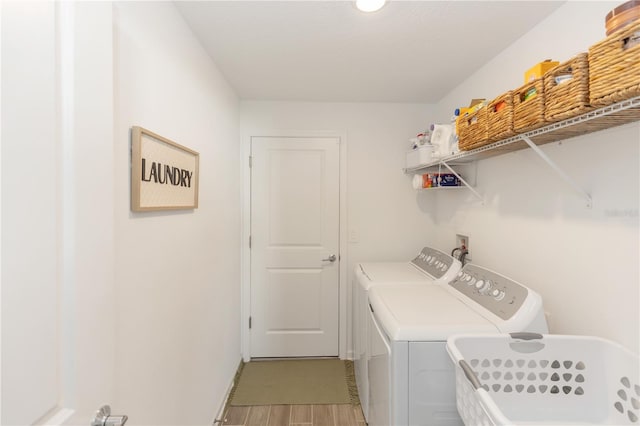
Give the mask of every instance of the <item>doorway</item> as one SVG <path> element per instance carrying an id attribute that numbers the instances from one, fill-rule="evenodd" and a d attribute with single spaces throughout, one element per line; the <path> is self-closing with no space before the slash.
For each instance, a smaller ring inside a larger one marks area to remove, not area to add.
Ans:
<path id="1" fill-rule="evenodd" d="M 251 357 L 301 357 L 338 356 L 340 352 L 340 209 L 340 137 L 252 137 L 250 145 L 250 321 L 249 328 Z"/>

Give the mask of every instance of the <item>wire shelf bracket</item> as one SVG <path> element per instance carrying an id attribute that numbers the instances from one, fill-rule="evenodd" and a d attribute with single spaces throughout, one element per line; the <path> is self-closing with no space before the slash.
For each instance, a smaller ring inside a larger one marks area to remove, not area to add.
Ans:
<path id="1" fill-rule="evenodd" d="M 484 197 L 480 194 L 464 179 L 451 167 L 447 163 L 446 161 L 440 161 L 440 165 L 441 164 L 447 168 L 451 173 L 455 175 L 457 179 L 459 179 L 468 190 L 472 192 L 475 197 L 480 200 L 483 205 L 484 205 Z"/>
<path id="2" fill-rule="evenodd" d="M 519 137 L 551 168 L 578 193 L 585 199 L 587 208 L 592 208 L 592 198 L 590 194 L 582 188 L 579 184 L 551 159 L 550 159 L 548 155 L 541 150 L 539 146 L 534 143 L 527 135 L 520 135 Z"/>

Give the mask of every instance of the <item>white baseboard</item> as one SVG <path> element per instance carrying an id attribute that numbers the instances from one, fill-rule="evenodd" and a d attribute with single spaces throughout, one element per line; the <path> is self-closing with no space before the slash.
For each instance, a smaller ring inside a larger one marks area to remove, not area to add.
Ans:
<path id="1" fill-rule="evenodd" d="M 354 359 L 354 355 L 353 350 L 348 350 L 346 354 L 346 360 L 350 360 L 353 361 Z"/>
<path id="2" fill-rule="evenodd" d="M 230 383 L 215 415 L 211 422 L 212 425 L 215 426 L 221 425 L 224 421 L 224 411 L 231 392 L 235 384 L 235 378 L 237 371 L 237 369 L 233 371 L 230 381 Z M 238 361 L 238 367 L 242 361 L 242 357 L 240 357 Z"/>
<path id="3" fill-rule="evenodd" d="M 72 417 L 75 413 L 75 410 L 68 408 L 60 408 L 51 415 L 51 416 L 41 423 L 44 426 L 61 426 L 66 424 Z"/>

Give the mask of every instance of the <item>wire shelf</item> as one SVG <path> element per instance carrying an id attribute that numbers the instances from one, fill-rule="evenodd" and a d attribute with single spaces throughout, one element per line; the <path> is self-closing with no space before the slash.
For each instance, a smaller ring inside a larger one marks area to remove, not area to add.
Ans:
<path id="1" fill-rule="evenodd" d="M 640 96 L 639 96 L 588 112 L 578 116 L 555 123 L 474 149 L 442 158 L 418 167 L 404 169 L 404 173 L 412 173 L 438 166 L 445 163 L 454 166 L 505 154 L 511 152 L 529 148 L 525 138 L 529 138 L 535 145 L 542 145 L 610 128 L 640 120 Z"/>

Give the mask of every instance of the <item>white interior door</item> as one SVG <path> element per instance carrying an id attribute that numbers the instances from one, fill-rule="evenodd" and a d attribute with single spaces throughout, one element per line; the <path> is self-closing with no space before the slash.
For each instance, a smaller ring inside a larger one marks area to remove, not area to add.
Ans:
<path id="1" fill-rule="evenodd" d="M 298 138 L 252 137 L 251 200 L 251 356 L 256 357 L 338 356 L 339 252 L 339 138 Z"/>
<path id="2" fill-rule="evenodd" d="M 111 2 L 48 2 L 36 1 L 0 2 L 1 66 L 0 127 L 1 210 L 0 297 L 1 316 L 0 425 L 88 425 L 97 409 L 104 403 L 114 403 L 115 326 L 113 250 L 113 161 L 114 151 L 113 116 L 112 9 Z"/>
<path id="3" fill-rule="evenodd" d="M 55 408 L 60 398 L 58 374 L 59 354 L 57 350 L 60 332 L 58 320 L 58 233 L 55 214 L 58 202 L 58 190 L 55 179 L 39 179 L 39 175 L 55 177 L 58 171 L 54 160 L 58 154 L 52 137 L 56 132 L 55 109 L 55 4 L 46 2 L 39 4 L 16 2 L 4 2 L 0 7 L 2 11 L 2 146 L 1 150 L 2 186 L 2 255 L 1 259 L 2 281 L 2 414 L 0 423 L 8 425 L 30 425 Z M 37 95 L 39 100 L 37 106 L 28 101 Z"/>

